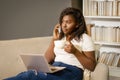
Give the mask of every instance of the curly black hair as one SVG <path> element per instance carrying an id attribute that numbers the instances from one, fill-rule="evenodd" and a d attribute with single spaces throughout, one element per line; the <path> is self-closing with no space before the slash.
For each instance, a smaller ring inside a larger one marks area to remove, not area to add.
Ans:
<path id="1" fill-rule="evenodd" d="M 83 33 L 87 33 L 86 25 L 84 17 L 81 11 L 82 10 L 76 9 L 78 8 L 69 7 L 65 9 L 61 12 L 59 19 L 60 26 L 62 24 L 62 20 L 64 16 L 69 15 L 73 16 L 73 17 L 78 24 L 77 26 L 78 26 L 74 32 L 73 32 L 71 37 L 73 38 L 77 38 L 79 40 L 81 36 Z M 61 39 L 65 36 L 63 32 L 61 32 L 61 34 L 60 39 Z"/>

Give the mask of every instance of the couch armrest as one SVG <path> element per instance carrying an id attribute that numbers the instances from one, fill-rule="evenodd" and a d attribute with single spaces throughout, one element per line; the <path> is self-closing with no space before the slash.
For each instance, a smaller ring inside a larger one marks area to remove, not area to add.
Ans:
<path id="1" fill-rule="evenodd" d="M 108 80 L 109 76 L 109 70 L 108 66 L 102 63 L 98 63 L 96 66 L 95 70 L 92 72 L 86 69 L 84 71 L 84 75 L 83 80 Z"/>
<path id="2" fill-rule="evenodd" d="M 108 80 L 109 76 L 109 70 L 108 66 L 102 63 L 98 63 L 96 66 L 95 70 L 92 72 L 91 73 L 91 80 Z"/>

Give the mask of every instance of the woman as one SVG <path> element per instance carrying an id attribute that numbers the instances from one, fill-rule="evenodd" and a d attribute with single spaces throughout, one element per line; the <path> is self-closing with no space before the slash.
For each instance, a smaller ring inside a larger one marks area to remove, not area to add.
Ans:
<path id="1" fill-rule="evenodd" d="M 45 56 L 49 64 L 56 66 L 59 66 L 66 67 L 65 69 L 58 72 L 52 73 L 44 73 L 39 71 L 36 73 L 35 71 L 31 70 L 32 71 L 23 72 L 14 77 L 8 78 L 4 80 L 82 80 L 83 78 L 83 73 L 85 68 L 92 71 L 95 69 L 96 64 L 94 50 L 94 45 L 91 38 L 87 35 L 86 25 L 85 22 L 84 17 L 81 11 L 75 8 L 69 7 L 68 7 L 61 12 L 59 20 L 59 24 L 56 25 L 53 31 L 53 37 L 51 41 L 50 45 L 47 50 L 45 54 Z M 59 46 L 63 45 L 62 46 L 62 47 Z"/>

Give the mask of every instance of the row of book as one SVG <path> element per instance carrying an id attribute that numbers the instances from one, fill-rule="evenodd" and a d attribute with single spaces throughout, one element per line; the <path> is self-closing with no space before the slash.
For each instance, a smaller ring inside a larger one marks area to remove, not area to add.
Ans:
<path id="1" fill-rule="evenodd" d="M 99 26 L 93 25 L 95 26 L 91 27 L 91 36 L 94 41 L 98 41 L 109 42 L 115 42 L 119 43 L 120 41 L 120 26 Z"/>
<path id="2" fill-rule="evenodd" d="M 109 66 L 120 67 L 120 53 L 112 52 L 102 52 L 98 60 L 98 62 L 103 63 Z"/>
<path id="3" fill-rule="evenodd" d="M 83 11 L 85 16 L 120 16 L 120 0 L 83 0 L 83 10 L 85 11 Z"/>

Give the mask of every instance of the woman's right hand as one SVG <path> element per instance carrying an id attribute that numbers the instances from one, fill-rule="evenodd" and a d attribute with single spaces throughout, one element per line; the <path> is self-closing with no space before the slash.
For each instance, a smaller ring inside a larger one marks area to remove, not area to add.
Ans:
<path id="1" fill-rule="evenodd" d="M 56 24 L 53 30 L 53 36 L 54 40 L 58 40 L 60 35 L 59 31 L 60 25 L 61 24 Z"/>

